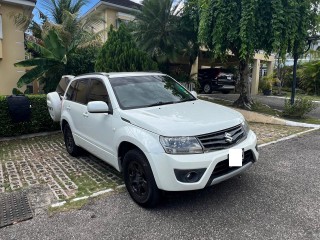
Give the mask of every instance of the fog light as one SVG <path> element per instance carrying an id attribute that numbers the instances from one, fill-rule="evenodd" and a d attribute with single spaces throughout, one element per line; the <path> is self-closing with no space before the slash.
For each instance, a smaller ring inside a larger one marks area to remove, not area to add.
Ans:
<path id="1" fill-rule="evenodd" d="M 204 173 L 206 169 L 204 168 L 202 169 L 198 169 L 182 170 L 174 169 L 175 174 L 178 181 L 188 183 L 192 183 L 197 182 L 200 180 Z"/>

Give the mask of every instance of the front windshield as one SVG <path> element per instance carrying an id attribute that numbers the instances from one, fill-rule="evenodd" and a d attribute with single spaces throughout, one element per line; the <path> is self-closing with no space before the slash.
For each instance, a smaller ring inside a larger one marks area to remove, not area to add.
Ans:
<path id="1" fill-rule="evenodd" d="M 119 104 L 122 109 L 130 109 L 163 105 L 195 100 L 194 96 L 191 94 L 183 87 L 170 77 L 163 75 L 150 75 L 146 76 L 128 76 L 124 77 L 110 78 L 109 80 L 113 89 Z"/>

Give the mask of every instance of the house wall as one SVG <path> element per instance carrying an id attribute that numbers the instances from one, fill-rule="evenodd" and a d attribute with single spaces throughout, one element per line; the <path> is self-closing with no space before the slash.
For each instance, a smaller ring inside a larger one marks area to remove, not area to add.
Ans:
<path id="1" fill-rule="evenodd" d="M 14 63 L 25 59 L 24 38 L 24 32 L 20 30 L 15 26 L 14 21 L 9 15 L 13 13 L 23 13 L 23 7 L 18 5 L 12 5 L 6 4 L 2 2 L 0 6 L 0 13 L 2 16 L 2 24 L 3 38 L 0 42 L 0 48 L 2 44 L 2 58 L 0 55 L 0 95 L 11 95 L 12 89 L 16 87 L 17 82 L 20 77 L 24 74 L 25 70 L 24 68 L 18 68 L 14 67 Z M 22 91 L 26 90 L 23 87 Z"/>
<path id="2" fill-rule="evenodd" d="M 107 40 L 108 36 L 108 32 L 112 24 L 115 30 L 116 28 L 117 30 L 117 19 L 119 19 L 120 18 L 116 15 L 119 13 L 121 13 L 128 14 L 124 12 L 126 11 L 120 11 L 116 9 L 112 8 L 103 8 L 103 10 L 99 9 L 98 10 L 93 12 L 92 14 L 94 14 L 99 18 L 104 20 L 104 22 L 102 23 L 96 24 L 93 26 L 94 30 L 94 32 L 99 32 L 103 30 L 105 30 L 105 31 L 102 36 L 102 39 L 104 43 Z"/>

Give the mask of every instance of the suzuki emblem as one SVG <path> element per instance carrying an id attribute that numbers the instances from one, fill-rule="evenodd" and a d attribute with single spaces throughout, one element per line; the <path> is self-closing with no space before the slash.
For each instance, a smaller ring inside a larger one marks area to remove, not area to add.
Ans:
<path id="1" fill-rule="evenodd" d="M 225 133 L 225 137 L 224 135 L 225 139 L 225 141 L 229 143 L 232 143 L 233 139 L 230 133 Z"/>

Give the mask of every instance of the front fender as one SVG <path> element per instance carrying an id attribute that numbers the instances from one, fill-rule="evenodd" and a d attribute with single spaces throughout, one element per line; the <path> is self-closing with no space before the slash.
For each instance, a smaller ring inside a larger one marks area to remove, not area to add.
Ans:
<path id="1" fill-rule="evenodd" d="M 164 151 L 160 143 L 159 139 L 159 135 L 141 128 L 135 126 L 130 124 L 130 126 L 128 123 L 128 125 L 121 128 L 117 131 L 116 131 L 115 136 L 116 150 L 123 141 L 129 142 L 135 145 L 141 149 L 145 154 L 150 152 L 155 153 L 163 153 Z"/>
<path id="2" fill-rule="evenodd" d="M 116 142 L 115 140 L 117 152 L 117 156 L 119 159 L 118 152 L 118 148 L 122 142 L 128 142 L 138 147 L 145 155 L 148 160 L 156 182 L 159 189 L 160 187 L 160 180 L 158 171 L 156 171 L 156 167 L 150 153 L 157 154 L 163 154 L 164 150 L 161 145 L 159 139 L 159 135 L 141 128 L 135 126 L 130 124 L 126 125 L 128 126 L 123 127 L 116 132 L 115 136 Z M 120 167 L 119 165 L 119 169 L 121 169 Z"/>

